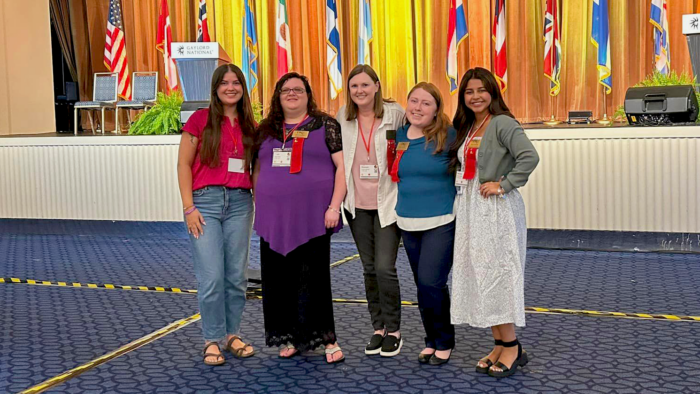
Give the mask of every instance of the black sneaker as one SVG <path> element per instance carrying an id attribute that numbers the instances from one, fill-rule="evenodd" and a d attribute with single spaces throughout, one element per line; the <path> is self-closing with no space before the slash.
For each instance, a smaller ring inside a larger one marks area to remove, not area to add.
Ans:
<path id="1" fill-rule="evenodd" d="M 386 335 L 382 342 L 380 354 L 383 357 L 392 357 L 398 355 L 401 349 L 403 342 L 402 338 L 397 338 L 392 335 Z"/>
<path id="2" fill-rule="evenodd" d="M 380 334 L 374 334 L 366 346 L 365 351 L 365 355 L 373 355 L 380 354 L 384 338 L 384 335 Z"/>

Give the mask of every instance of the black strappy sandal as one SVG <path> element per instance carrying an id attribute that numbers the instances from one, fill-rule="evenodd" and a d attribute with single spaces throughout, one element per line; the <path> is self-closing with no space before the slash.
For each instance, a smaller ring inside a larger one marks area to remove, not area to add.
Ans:
<path id="1" fill-rule="evenodd" d="M 477 373 L 486 374 L 488 374 L 489 369 L 494 363 L 494 362 L 490 360 L 488 356 L 479 360 L 480 363 L 483 363 L 487 365 L 486 367 L 481 367 L 478 362 L 475 369 Z M 496 346 L 503 346 L 503 341 L 501 340 L 494 340 L 495 347 Z"/>
<path id="2" fill-rule="evenodd" d="M 222 353 L 218 342 L 210 342 L 205 345 L 203 352 L 203 360 L 206 365 L 213 366 L 217 366 L 221 365 L 225 363 L 225 359 Z M 219 351 L 219 354 L 209 353 L 206 351 L 212 346 L 216 346 Z M 206 361 L 208 357 L 217 357 L 217 361 L 213 362 Z"/>
<path id="3" fill-rule="evenodd" d="M 498 378 L 502 378 L 507 377 L 512 375 L 516 372 L 518 367 L 524 367 L 529 361 L 527 353 L 522 350 L 522 346 L 517 339 L 510 342 L 505 342 L 501 345 L 505 348 L 511 347 L 518 346 L 518 355 L 510 367 L 505 365 L 499 361 L 495 363 L 492 367 L 500 368 L 503 372 L 498 372 L 491 369 L 488 370 L 488 375 L 494 377 Z"/>
<path id="4" fill-rule="evenodd" d="M 251 347 L 252 350 L 252 345 L 245 343 L 239 336 L 235 335 L 228 340 L 226 347 L 226 351 L 227 350 L 232 353 L 233 356 L 237 358 L 247 358 L 256 354 L 254 348 L 250 353 L 246 353 L 245 351 L 247 347 Z M 237 349 L 232 346 L 233 342 L 237 339 L 243 343 L 243 346 Z"/>

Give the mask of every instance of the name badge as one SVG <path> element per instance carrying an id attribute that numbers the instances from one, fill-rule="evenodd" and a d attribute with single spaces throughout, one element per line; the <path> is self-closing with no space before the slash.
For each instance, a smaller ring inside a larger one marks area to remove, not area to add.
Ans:
<path id="1" fill-rule="evenodd" d="M 236 158 L 229 158 L 228 167 L 228 172 L 240 173 L 244 173 L 246 172 L 244 166 L 244 160 Z"/>
<path id="2" fill-rule="evenodd" d="M 309 133 L 309 131 L 302 131 L 296 130 L 298 131 L 294 131 L 292 135 L 293 138 L 302 138 L 306 139 L 308 137 Z"/>
<path id="3" fill-rule="evenodd" d="M 377 179 L 379 178 L 379 174 L 378 167 L 375 165 L 360 165 L 360 179 Z"/>
<path id="4" fill-rule="evenodd" d="M 287 148 L 284 149 L 280 148 L 274 148 L 273 151 L 272 163 L 272 167 L 290 167 L 291 162 L 292 148 Z"/>
<path id="5" fill-rule="evenodd" d="M 477 148 L 477 150 L 480 146 L 481 140 L 480 138 L 478 139 L 474 139 L 471 141 L 470 142 L 468 146 L 468 149 L 472 149 Z"/>
<path id="6" fill-rule="evenodd" d="M 464 179 L 464 171 L 457 171 L 455 179 L 455 186 L 467 186 L 469 181 L 468 179 Z"/>
<path id="7" fill-rule="evenodd" d="M 405 151 L 407 150 L 409 146 L 409 142 L 399 142 L 397 146 L 397 151 Z"/>

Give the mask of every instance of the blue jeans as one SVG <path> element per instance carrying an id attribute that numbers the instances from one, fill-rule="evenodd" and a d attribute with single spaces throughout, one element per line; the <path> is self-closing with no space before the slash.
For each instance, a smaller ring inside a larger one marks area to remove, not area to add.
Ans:
<path id="1" fill-rule="evenodd" d="M 402 231 L 402 236 L 405 248 L 414 276 L 417 287 L 419 309 L 426 334 L 425 342 L 427 347 L 442 350 L 454 349 L 455 343 L 455 330 L 451 322 L 450 309 L 450 296 L 447 284 L 449 273 L 452 268 L 455 230 L 455 222 L 453 222 L 425 231 Z"/>
<path id="2" fill-rule="evenodd" d="M 219 341 L 224 339 L 227 334 L 238 334 L 246 298 L 248 257 L 253 217 L 253 204 L 250 189 L 232 189 L 220 186 L 209 186 L 193 192 L 194 203 L 204 219 L 203 232 L 197 240 L 190 234 L 191 247 L 194 261 L 194 269 L 198 284 L 198 299 L 204 337 L 205 341 Z"/>

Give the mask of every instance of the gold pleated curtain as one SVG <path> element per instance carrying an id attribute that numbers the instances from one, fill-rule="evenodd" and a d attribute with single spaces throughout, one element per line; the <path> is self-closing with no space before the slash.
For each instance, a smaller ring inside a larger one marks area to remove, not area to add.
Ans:
<path id="1" fill-rule="evenodd" d="M 457 95 L 450 95 L 445 70 L 447 51 L 447 18 L 450 0 L 370 0 L 374 37 L 371 47 L 371 64 L 377 71 L 386 95 L 405 105 L 407 92 L 419 81 L 430 81 L 440 88 L 446 101 L 446 110 L 452 116 L 456 107 Z M 545 0 L 506 0 L 508 73 L 507 103 L 522 122 L 534 122 L 549 118 L 552 110 L 548 81 L 543 73 L 544 45 L 542 36 Z M 564 120 L 570 110 L 592 110 L 595 117 L 602 116 L 602 91 L 597 81 L 596 51 L 590 40 L 592 0 L 560 0 L 562 27 L 562 52 L 561 93 L 553 100 L 555 116 Z M 610 22 L 613 77 L 613 91 L 607 98 L 609 116 L 623 101 L 626 90 L 653 71 L 653 53 L 652 28 L 649 22 L 650 0 L 610 0 Z M 320 107 L 334 114 L 345 101 L 345 91 L 335 100 L 331 100 L 326 65 L 325 0 L 287 0 L 293 63 L 291 69 L 308 76 Z M 72 0 L 69 4 L 81 99 L 90 99 L 92 92 L 92 74 L 106 70 L 102 62 L 108 5 L 108 1 Z M 122 0 L 125 34 L 130 71 L 160 71 L 161 88 L 165 88 L 162 55 L 154 49 L 160 0 Z M 491 69 L 493 56 L 492 25 L 495 0 L 464 0 L 470 36 L 458 48 L 458 66 L 460 76 L 470 67 L 480 66 Z M 259 49 L 259 89 L 255 96 L 267 107 L 276 79 L 276 56 L 275 27 L 277 0 L 248 0 L 255 11 Z M 209 31 L 237 65 L 241 64 L 243 0 L 207 0 Z M 671 68 L 678 72 L 692 72 L 686 42 L 681 30 L 681 15 L 694 12 L 698 0 L 668 0 L 671 54 Z M 338 0 L 339 25 L 343 75 L 347 75 L 357 62 L 358 0 Z M 168 0 L 174 41 L 195 41 L 198 0 Z"/>

